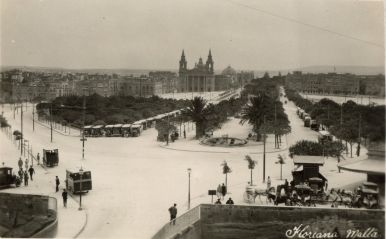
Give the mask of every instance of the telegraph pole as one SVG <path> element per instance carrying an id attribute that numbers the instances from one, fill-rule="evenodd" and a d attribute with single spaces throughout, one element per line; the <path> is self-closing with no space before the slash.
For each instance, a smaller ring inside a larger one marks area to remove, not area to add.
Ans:
<path id="1" fill-rule="evenodd" d="M 35 111 L 34 110 L 35 106 L 36 105 L 32 104 L 32 109 L 33 109 L 32 113 L 33 119 L 32 118 L 33 124 L 33 133 L 34 131 L 34 127 L 35 129 L 34 124 L 34 119 Z"/>
<path id="2" fill-rule="evenodd" d="M 52 113 L 53 113 L 52 110 L 52 103 L 51 101 L 50 112 L 50 129 L 51 141 L 52 144 L 53 140 L 53 131 L 52 118 L 53 120 Z"/>
<path id="3" fill-rule="evenodd" d="M 263 138 L 263 183 L 265 183 L 265 171 L 266 155 L 266 135 L 264 131 Z M 265 114 L 264 116 L 264 125 L 265 123 Z"/>
<path id="4" fill-rule="evenodd" d="M 85 117 L 86 101 L 85 94 L 83 94 L 83 108 L 82 106 L 83 111 L 83 115 L 82 119 L 83 117 L 82 132 L 82 139 L 81 137 L 82 145 L 82 158 L 84 161 L 85 142 L 87 139 L 86 140 L 84 131 L 85 123 Z"/>
<path id="5" fill-rule="evenodd" d="M 21 108 L 20 106 L 21 110 L 21 137 L 20 141 L 21 143 L 21 148 L 20 146 L 21 150 L 21 155 L 23 155 L 23 114 L 22 101 L 21 103 Z"/>

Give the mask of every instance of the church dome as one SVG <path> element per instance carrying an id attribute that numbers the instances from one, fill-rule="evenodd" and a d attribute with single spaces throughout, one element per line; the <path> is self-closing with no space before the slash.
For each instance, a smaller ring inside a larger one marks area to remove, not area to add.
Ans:
<path id="1" fill-rule="evenodd" d="M 222 75 L 236 75 L 237 73 L 235 69 L 234 69 L 230 66 L 226 67 L 222 72 Z"/>

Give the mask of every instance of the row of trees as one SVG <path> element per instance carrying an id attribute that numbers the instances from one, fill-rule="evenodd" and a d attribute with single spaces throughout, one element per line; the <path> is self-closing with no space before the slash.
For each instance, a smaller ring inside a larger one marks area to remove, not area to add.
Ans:
<path id="1" fill-rule="evenodd" d="M 275 82 L 263 78 L 254 80 L 251 85 L 247 85 L 245 92 L 249 99 L 249 103 L 243 108 L 240 123 L 243 124 L 247 122 L 253 126 L 253 131 L 258 135 L 257 140 L 261 139 L 262 134 L 275 134 L 275 148 L 279 148 L 281 141 L 281 136 L 290 133 L 291 129 L 287 115 L 284 111 L 283 105 L 279 99 L 279 85 Z"/>
<path id="2" fill-rule="evenodd" d="M 189 102 L 188 100 L 183 100 L 165 99 L 154 96 L 149 98 L 128 96 L 119 96 L 103 97 L 97 94 L 93 94 L 85 97 L 86 107 L 85 124 L 107 124 L 130 123 L 143 119 L 186 107 L 188 106 Z M 83 101 L 83 97 L 79 96 L 66 96 L 64 97 L 58 97 L 53 100 L 52 103 L 41 103 L 37 105 L 37 108 L 39 116 L 48 116 L 52 105 L 52 117 L 54 121 L 65 125 L 70 124 L 76 126 L 81 126 L 83 122 L 82 113 Z"/>
<path id="3" fill-rule="evenodd" d="M 286 88 L 286 92 L 288 99 L 294 101 L 296 105 L 310 114 L 311 118 L 316 120 L 320 124 L 330 131 L 337 138 L 346 142 L 346 149 L 348 149 L 347 144 L 350 145 L 350 153 L 352 158 L 353 144 L 357 142 L 357 154 L 359 157 L 362 138 L 372 141 L 385 141 L 385 106 L 365 105 L 360 105 L 350 100 L 342 104 L 339 104 L 329 99 L 325 98 L 316 103 L 314 103 L 302 97 L 295 91 Z"/>
<path id="4" fill-rule="evenodd" d="M 227 100 L 222 101 L 217 104 L 213 104 L 209 103 L 201 97 L 195 97 L 193 100 L 189 101 L 188 107 L 185 108 L 180 116 L 172 119 L 168 122 L 167 126 L 171 124 L 177 125 L 182 122 L 185 122 L 189 120 L 193 121 L 196 125 L 196 139 L 200 138 L 204 135 L 206 131 L 215 129 L 220 128 L 223 123 L 228 119 L 228 117 L 236 115 L 240 111 L 241 107 L 245 104 L 245 98 L 231 98 Z M 160 123 L 165 126 L 165 121 L 164 123 Z M 160 136 L 160 129 L 159 134 Z"/>

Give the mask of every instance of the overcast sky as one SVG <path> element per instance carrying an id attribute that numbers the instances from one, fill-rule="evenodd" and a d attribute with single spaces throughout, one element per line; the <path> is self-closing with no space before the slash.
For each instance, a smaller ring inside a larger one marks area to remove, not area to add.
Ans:
<path id="1" fill-rule="evenodd" d="M 216 71 L 230 65 L 237 69 L 266 70 L 286 69 L 314 65 L 352 65 L 375 66 L 384 65 L 384 49 L 383 2 L 307 0 L 268 0 L 264 1 L 248 0 L 99 0 L 1 0 L 1 64 L 52 67 L 77 68 L 176 69 L 183 48 L 191 68 L 201 55 L 206 60 L 208 50 L 212 49 Z"/>

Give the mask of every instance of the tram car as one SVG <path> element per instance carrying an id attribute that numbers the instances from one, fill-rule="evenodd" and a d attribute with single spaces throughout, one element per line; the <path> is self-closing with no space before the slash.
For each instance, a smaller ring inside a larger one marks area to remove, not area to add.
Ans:
<path id="1" fill-rule="evenodd" d="M 123 124 L 122 127 L 121 131 L 122 133 L 122 137 L 130 137 L 131 135 L 131 124 Z"/>
<path id="2" fill-rule="evenodd" d="M 116 124 L 114 125 L 113 126 L 112 131 L 112 135 L 110 136 L 116 136 L 114 137 L 118 136 L 122 136 L 122 128 L 123 124 Z"/>
<path id="3" fill-rule="evenodd" d="M 142 125 L 133 124 L 133 126 L 132 124 L 130 128 L 131 132 L 131 136 L 133 137 L 137 137 L 141 134 L 142 130 Z"/>
<path id="4" fill-rule="evenodd" d="M 88 126 L 84 126 L 83 130 L 85 137 L 89 137 L 92 136 L 92 127 L 94 126 L 90 125 L 86 125 Z"/>
<path id="5" fill-rule="evenodd" d="M 304 127 L 310 127 L 311 117 L 307 116 L 304 118 Z"/>
<path id="6" fill-rule="evenodd" d="M 319 125 L 316 120 L 312 120 L 311 118 L 310 124 L 310 128 L 313 130 L 318 131 L 319 129 Z"/>
<path id="7" fill-rule="evenodd" d="M 80 170 L 66 170 L 66 190 L 72 194 L 87 192 L 91 190 L 92 190 L 92 184 L 91 171 L 85 171 L 81 168 Z"/>
<path id="8" fill-rule="evenodd" d="M 59 160 L 58 149 L 49 150 L 43 149 L 43 164 L 48 167 L 58 166 Z"/>
<path id="9" fill-rule="evenodd" d="M 321 143 L 328 142 L 332 142 L 333 140 L 333 136 L 327 131 L 319 131 L 318 141 Z"/>
<path id="10" fill-rule="evenodd" d="M 91 130 L 91 135 L 94 137 L 99 137 L 104 135 L 104 126 L 102 125 L 95 125 L 97 126 L 93 126 Z"/>
<path id="11" fill-rule="evenodd" d="M 19 187 L 21 183 L 21 181 L 17 176 L 12 173 L 12 168 L 10 167 L 0 167 L 0 189 L 7 188 L 13 186 Z"/>
<path id="12" fill-rule="evenodd" d="M 104 128 L 105 132 L 105 136 L 110 137 L 113 135 L 113 131 L 114 125 L 106 125 Z"/>

